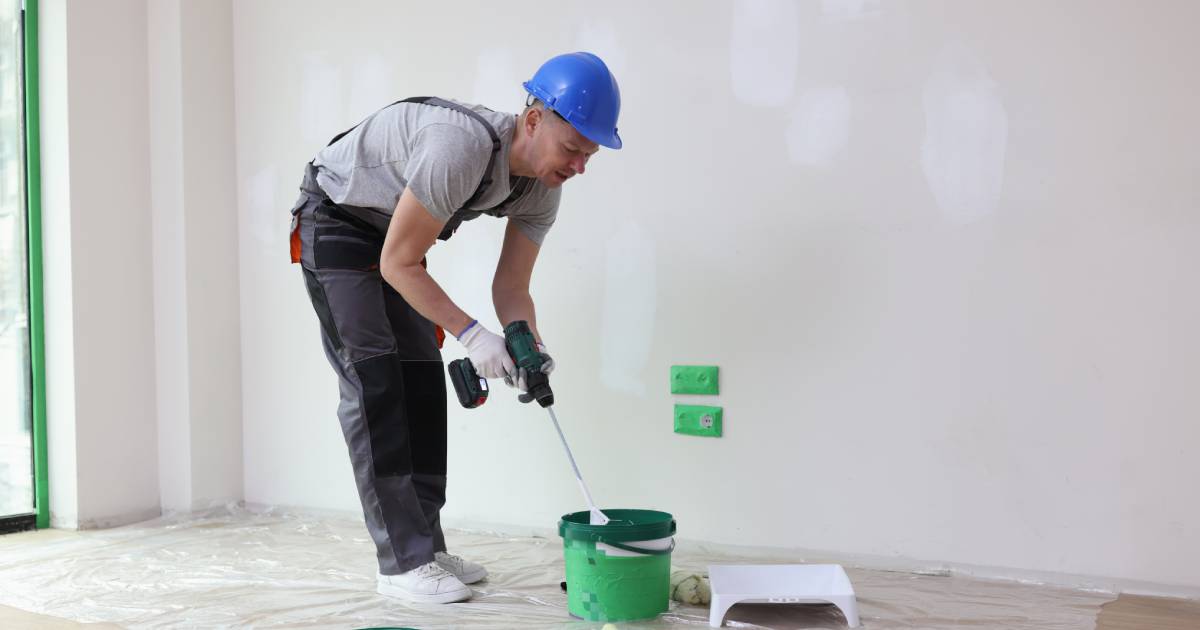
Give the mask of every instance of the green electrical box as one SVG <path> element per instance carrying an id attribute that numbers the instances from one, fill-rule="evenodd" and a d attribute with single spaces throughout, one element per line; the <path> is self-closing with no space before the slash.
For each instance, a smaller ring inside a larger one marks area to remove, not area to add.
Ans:
<path id="1" fill-rule="evenodd" d="M 715 395 L 719 394 L 718 371 L 718 366 L 701 366 L 673 365 L 670 372 L 671 394 L 688 394 Z"/>
<path id="2" fill-rule="evenodd" d="M 674 408 L 674 431 L 677 433 L 709 437 L 720 437 L 722 433 L 722 414 L 724 410 L 720 407 L 695 405 L 686 405 L 676 404 Z"/>

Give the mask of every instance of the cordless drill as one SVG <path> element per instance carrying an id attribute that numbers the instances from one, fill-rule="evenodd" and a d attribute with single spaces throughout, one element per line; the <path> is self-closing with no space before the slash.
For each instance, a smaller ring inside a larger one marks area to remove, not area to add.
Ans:
<path id="1" fill-rule="evenodd" d="M 537 349 L 536 341 L 527 322 L 522 319 L 511 323 L 503 329 L 507 350 L 517 368 L 526 370 L 527 392 L 519 395 L 520 402 L 525 403 L 535 400 L 544 408 L 554 405 L 554 397 L 548 381 L 548 376 L 542 372 L 542 368 L 548 357 Z M 469 358 L 451 361 L 447 369 L 460 403 L 466 408 L 475 408 L 486 402 L 488 395 L 487 380 L 479 376 Z"/>

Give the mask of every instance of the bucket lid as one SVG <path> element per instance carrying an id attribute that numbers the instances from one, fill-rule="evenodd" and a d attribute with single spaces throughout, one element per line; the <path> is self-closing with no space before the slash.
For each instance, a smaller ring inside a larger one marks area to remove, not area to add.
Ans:
<path id="1" fill-rule="evenodd" d="M 590 542 L 616 542 L 620 543 L 661 539 L 673 536 L 676 531 L 676 522 L 671 514 L 659 511 L 632 509 L 601 509 L 612 521 L 607 525 L 590 525 L 590 511 L 582 511 L 564 515 L 558 524 L 559 535 L 566 539 Z"/>

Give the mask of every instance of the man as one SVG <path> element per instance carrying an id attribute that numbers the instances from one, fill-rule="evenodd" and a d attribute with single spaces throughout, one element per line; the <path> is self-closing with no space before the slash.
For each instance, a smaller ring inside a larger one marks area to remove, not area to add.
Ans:
<path id="1" fill-rule="evenodd" d="M 473 592 L 466 585 L 486 578 L 485 568 L 447 553 L 438 515 L 446 500 L 446 386 L 440 351 L 443 329 L 457 336 L 480 375 L 524 389 L 525 374 L 515 368 L 503 338 L 458 307 L 425 269 L 425 255 L 438 238 L 449 239 L 461 223 L 485 214 L 508 219 L 491 291 L 499 325 L 527 320 L 542 351 L 529 284 L 539 248 L 558 211 L 562 183 L 584 172 L 588 160 L 600 147 L 621 148 L 616 126 L 620 103 L 617 82 L 597 56 L 581 52 L 557 56 L 546 62 L 524 86 L 530 96 L 520 116 L 440 99 L 411 99 L 389 105 L 335 139 L 309 163 L 293 215 L 292 259 L 301 263 L 305 282 L 320 323 L 325 352 L 339 379 L 341 396 L 338 415 L 347 442 L 367 525 L 377 548 L 379 593 L 422 603 L 447 603 L 467 600 Z"/>

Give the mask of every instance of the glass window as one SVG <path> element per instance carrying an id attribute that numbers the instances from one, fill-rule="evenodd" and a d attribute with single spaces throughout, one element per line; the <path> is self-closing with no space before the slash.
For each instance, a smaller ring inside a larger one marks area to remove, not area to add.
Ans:
<path id="1" fill-rule="evenodd" d="M 20 0 L 0 0 L 0 517 L 33 513 L 34 505 L 29 318 L 26 213 L 25 203 L 23 62 Z"/>

